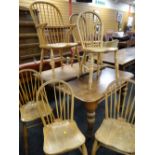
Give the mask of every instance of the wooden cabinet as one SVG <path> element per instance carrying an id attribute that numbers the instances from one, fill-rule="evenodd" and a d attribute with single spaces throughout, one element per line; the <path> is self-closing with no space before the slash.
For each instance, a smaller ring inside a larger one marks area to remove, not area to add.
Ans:
<path id="1" fill-rule="evenodd" d="M 33 22 L 28 8 L 20 6 L 19 9 L 19 60 L 20 64 L 22 63 L 31 62 L 35 60 L 39 60 L 40 58 L 40 51 L 38 38 L 34 23 Z"/>

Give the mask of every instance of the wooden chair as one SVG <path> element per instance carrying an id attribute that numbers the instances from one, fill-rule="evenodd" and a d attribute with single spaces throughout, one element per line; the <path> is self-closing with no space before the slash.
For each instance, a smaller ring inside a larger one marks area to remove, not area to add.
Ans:
<path id="1" fill-rule="evenodd" d="M 83 52 L 84 52 L 81 64 L 80 72 L 82 72 L 82 69 L 83 67 L 89 70 L 89 89 L 91 89 L 92 82 L 93 76 L 93 71 L 95 66 L 94 63 L 94 57 L 95 55 L 98 57 L 97 60 L 97 75 L 99 75 L 99 72 L 101 68 L 101 66 L 103 66 L 101 58 L 101 54 L 105 53 L 106 52 L 115 52 L 115 60 L 116 76 L 118 79 L 118 69 L 117 54 L 118 48 L 116 47 L 105 47 L 103 43 L 103 28 L 102 22 L 99 16 L 99 15 L 92 11 L 86 11 L 79 14 L 77 21 L 77 26 L 81 44 L 82 46 Z M 86 54 L 87 55 L 89 55 L 88 64 L 87 66 Z"/>
<path id="2" fill-rule="evenodd" d="M 30 126 L 29 123 L 34 121 L 41 117 L 40 116 L 39 113 L 37 109 L 37 105 L 40 106 L 41 106 L 40 102 L 37 102 L 36 99 L 36 93 L 38 89 L 41 85 L 42 83 L 40 78 L 40 74 L 36 71 L 32 69 L 21 69 L 19 73 L 19 95 L 20 117 L 23 124 L 24 141 L 25 153 L 27 155 L 28 153 L 28 128 L 32 127 L 34 126 Z"/>
<path id="3" fill-rule="evenodd" d="M 77 47 L 78 44 L 73 42 L 69 42 L 70 35 L 72 30 L 75 25 L 65 25 L 63 20 L 62 15 L 59 9 L 53 4 L 48 2 L 42 1 L 35 1 L 37 2 L 33 2 L 30 6 L 30 12 L 36 27 L 39 39 L 41 51 L 41 55 L 40 72 L 42 71 L 43 60 L 45 51 L 48 50 L 50 51 L 51 63 L 50 62 L 53 72 L 54 72 L 55 65 L 54 56 L 54 52 L 58 51 L 60 57 L 61 63 L 62 68 L 64 63 L 63 64 L 64 59 L 63 55 L 63 51 L 72 47 L 78 48 Z"/>
<path id="4" fill-rule="evenodd" d="M 43 149 L 46 155 L 47 154 L 54 155 L 54 154 L 58 154 L 70 151 L 71 150 L 79 148 L 81 151 L 83 155 L 87 155 L 87 150 L 85 144 L 85 138 L 83 134 L 80 131 L 74 120 L 74 95 L 72 90 L 69 85 L 65 82 L 57 80 L 56 81 L 52 80 L 50 80 L 43 84 L 39 89 L 37 93 L 37 101 L 41 101 L 44 106 L 45 104 L 44 108 L 40 108 L 38 105 L 38 109 L 44 126 L 43 128 L 44 140 L 44 144 Z M 49 112 L 49 111 L 46 105 L 50 105 L 52 109 L 52 112 L 48 115 L 45 116 L 44 113 Z M 45 88 L 51 88 L 51 90 L 47 91 L 46 90 Z M 53 97 L 50 102 L 49 96 L 53 96 Z"/>
<path id="5" fill-rule="evenodd" d="M 108 86 L 105 97 L 105 117 L 101 125 L 95 134 L 95 139 L 92 150 L 92 155 L 95 155 L 97 150 L 100 146 L 103 146 L 119 153 L 127 155 L 130 155 L 135 153 L 135 125 L 134 127 L 135 119 L 135 82 L 132 80 L 126 80 L 120 79 L 113 82 Z"/>

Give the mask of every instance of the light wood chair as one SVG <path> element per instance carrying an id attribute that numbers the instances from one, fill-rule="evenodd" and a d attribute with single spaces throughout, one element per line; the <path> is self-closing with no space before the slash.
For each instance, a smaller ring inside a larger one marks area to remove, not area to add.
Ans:
<path id="1" fill-rule="evenodd" d="M 86 11 L 80 13 L 77 20 L 77 27 L 83 51 L 84 52 L 81 64 L 80 72 L 82 73 L 83 68 L 85 68 L 89 70 L 89 89 L 91 89 L 93 76 L 94 67 L 98 68 L 97 69 L 97 74 L 98 76 L 102 66 L 104 66 L 102 62 L 101 55 L 106 52 L 114 52 L 115 58 L 115 62 L 116 78 L 118 78 L 118 69 L 117 54 L 118 48 L 116 47 L 105 47 L 103 41 L 103 27 L 102 22 L 98 14 L 93 11 Z M 97 65 L 94 65 L 94 56 L 97 56 Z M 86 55 L 90 56 L 87 62 Z"/>
<path id="2" fill-rule="evenodd" d="M 45 104 L 44 108 L 40 108 L 38 105 L 38 108 L 42 121 L 44 125 L 43 129 L 44 139 L 44 144 L 43 149 L 45 153 L 45 154 L 49 154 L 51 155 L 63 153 L 79 148 L 81 151 L 83 155 L 87 155 L 87 150 L 85 144 L 85 138 L 83 134 L 80 131 L 74 120 L 74 95 L 72 90 L 70 86 L 65 82 L 57 80 L 50 80 L 43 84 L 39 89 L 37 93 L 37 101 L 41 101 L 44 106 Z M 52 112 L 48 115 L 45 116 L 44 113 L 49 112 L 49 110 L 46 105 L 50 105 L 52 109 Z M 54 96 L 53 97 L 50 102 L 48 97 L 50 96 Z M 47 87 L 52 89 L 49 91 L 45 91 Z"/>
<path id="3" fill-rule="evenodd" d="M 134 126 L 135 120 L 135 82 L 132 80 L 128 80 L 120 79 L 113 82 L 108 86 L 105 97 L 105 117 L 101 125 L 95 134 L 95 139 L 92 150 L 92 155 L 95 155 L 98 148 L 101 146 L 108 148 L 119 153 L 121 153 L 127 155 L 135 154 L 135 124 Z"/>
<path id="4" fill-rule="evenodd" d="M 54 4 L 48 2 L 42 1 L 34 1 L 30 6 L 30 12 L 36 27 L 39 39 L 41 51 L 41 56 L 40 61 L 41 59 L 40 66 L 40 72 L 42 71 L 44 55 L 45 51 L 48 50 L 50 51 L 51 63 L 50 62 L 53 71 L 54 73 L 55 64 L 54 57 L 55 59 L 54 52 L 58 51 L 60 59 L 62 68 L 63 68 L 64 63 L 64 59 L 65 60 L 63 56 L 64 50 L 68 50 L 72 47 L 78 48 L 77 47 L 78 43 L 71 42 L 69 41 L 70 35 L 72 30 L 75 25 L 69 25 L 71 24 L 65 25 L 64 23 L 61 12 L 60 11 Z"/>
<path id="5" fill-rule="evenodd" d="M 42 82 L 40 78 L 40 74 L 36 71 L 32 69 L 21 69 L 19 73 L 19 106 L 21 122 L 23 123 L 24 142 L 25 152 L 26 155 L 28 155 L 28 128 L 32 127 L 36 125 L 33 121 L 34 121 L 41 117 L 40 116 L 36 105 L 41 106 L 40 102 L 37 102 L 36 99 L 36 93 L 39 87 L 41 86 Z M 35 125 L 30 125 L 30 123 L 31 122 Z"/>

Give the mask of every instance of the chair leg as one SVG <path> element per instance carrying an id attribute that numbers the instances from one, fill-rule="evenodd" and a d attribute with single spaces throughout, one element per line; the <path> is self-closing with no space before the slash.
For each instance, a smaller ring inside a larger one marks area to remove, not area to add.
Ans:
<path id="1" fill-rule="evenodd" d="M 101 70 L 101 53 L 98 53 L 97 58 L 97 77 L 99 77 L 99 74 Z"/>
<path id="2" fill-rule="evenodd" d="M 115 52 L 114 50 L 114 54 L 115 64 L 115 69 L 116 81 L 119 77 L 119 70 L 118 59 L 117 55 L 118 51 L 117 49 Z"/>
<path id="3" fill-rule="evenodd" d="M 50 55 L 51 60 L 50 64 L 53 72 L 54 73 L 55 66 L 54 57 L 53 49 L 51 49 L 50 52 L 51 52 Z"/>
<path id="4" fill-rule="evenodd" d="M 79 65 L 79 69 L 82 65 L 81 64 L 80 57 L 78 49 L 78 46 L 76 46 L 75 49 L 75 51 Z M 78 78 L 79 78 L 81 74 L 79 71 Z"/>
<path id="5" fill-rule="evenodd" d="M 94 141 L 92 150 L 91 155 L 96 155 L 96 152 L 98 148 L 98 142 L 95 138 L 95 141 Z"/>
<path id="6" fill-rule="evenodd" d="M 28 155 L 28 130 L 25 123 L 24 122 L 23 127 L 24 139 L 24 143 L 25 155 Z"/>
<path id="7" fill-rule="evenodd" d="M 72 48 L 71 51 L 71 67 L 73 67 L 74 60 L 75 56 L 75 48 Z"/>
<path id="8" fill-rule="evenodd" d="M 84 63 L 85 65 L 85 57 L 86 53 L 84 51 L 80 65 L 80 74 L 79 72 L 80 76 L 83 72 L 82 68 L 83 70 L 83 67 Z"/>
<path id="9" fill-rule="evenodd" d="M 63 64 L 64 66 L 63 61 L 62 50 L 59 50 L 61 62 L 61 66 L 63 70 Z"/>
<path id="10" fill-rule="evenodd" d="M 75 50 L 78 61 L 79 65 L 79 68 L 81 66 L 80 62 L 81 64 L 80 59 L 80 57 L 78 49 L 78 45 L 77 47 L 76 45 Z"/>
<path id="11" fill-rule="evenodd" d="M 89 88 L 90 90 L 92 86 L 93 76 L 93 72 L 94 68 L 93 70 L 94 64 L 94 62 L 93 53 L 90 54 L 90 60 L 91 58 L 90 62 L 89 73 Z"/>
<path id="12" fill-rule="evenodd" d="M 82 154 L 84 155 L 88 155 L 87 149 L 85 144 L 83 144 L 82 147 Z"/>
<path id="13" fill-rule="evenodd" d="M 42 47 L 41 51 L 40 62 L 39 71 L 41 74 L 43 66 L 44 53 L 44 49 Z"/>

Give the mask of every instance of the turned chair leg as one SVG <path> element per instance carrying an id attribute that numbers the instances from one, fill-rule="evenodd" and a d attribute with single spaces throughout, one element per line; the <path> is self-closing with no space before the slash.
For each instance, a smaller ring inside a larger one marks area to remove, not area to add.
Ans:
<path id="1" fill-rule="evenodd" d="M 40 62 L 39 71 L 41 74 L 43 66 L 44 53 L 44 49 L 42 47 L 41 51 Z"/>
<path id="2" fill-rule="evenodd" d="M 98 142 L 95 138 L 95 141 L 94 141 L 92 150 L 91 155 L 96 155 L 96 152 L 98 148 Z"/>
<path id="3" fill-rule="evenodd" d="M 71 51 L 71 67 L 73 67 L 73 65 L 75 57 L 75 48 L 70 49 Z"/>
<path id="4" fill-rule="evenodd" d="M 119 77 L 119 70 L 118 59 L 117 55 L 118 51 L 117 49 L 115 52 L 114 50 L 114 54 L 115 64 L 115 69 L 116 81 Z"/>
<path id="5" fill-rule="evenodd" d="M 80 60 L 80 56 L 78 48 L 78 46 L 76 46 L 75 49 L 75 51 L 79 65 L 80 67 L 81 65 L 79 64 L 81 64 Z"/>
<path id="6" fill-rule="evenodd" d="M 83 144 L 82 147 L 82 154 L 84 155 L 88 155 L 87 149 L 85 144 Z"/>
<path id="7" fill-rule="evenodd" d="M 64 51 L 60 50 L 59 51 L 61 62 L 61 68 L 63 69 L 64 66 L 62 53 Z"/>
<path id="8" fill-rule="evenodd" d="M 86 53 L 84 51 L 80 65 L 80 70 L 79 68 L 80 72 L 79 70 L 80 73 L 78 74 L 82 75 L 83 71 L 83 67 L 85 64 L 85 57 Z"/>
<path id="9" fill-rule="evenodd" d="M 50 56 L 51 60 L 50 64 L 53 72 L 54 73 L 55 66 L 54 57 L 53 49 L 49 50 L 51 51 Z"/>
<path id="10" fill-rule="evenodd" d="M 78 49 L 78 46 L 76 46 L 75 49 L 75 51 L 79 65 L 79 69 L 82 65 L 81 64 L 80 57 Z M 81 73 L 80 71 L 78 74 L 78 79 L 80 77 Z"/>
<path id="11" fill-rule="evenodd" d="M 101 71 L 101 64 L 102 62 L 101 57 L 101 53 L 98 53 L 97 58 L 97 76 L 98 78 Z"/>
<path id="12" fill-rule="evenodd" d="M 28 155 L 28 130 L 25 123 L 24 122 L 23 127 L 24 141 L 24 145 L 25 155 Z"/>
<path id="13" fill-rule="evenodd" d="M 89 89 L 93 88 L 92 87 L 93 76 L 93 72 L 94 68 L 93 70 L 94 64 L 94 60 L 92 52 L 90 55 L 90 60 L 91 58 L 90 62 L 89 73 Z"/>

